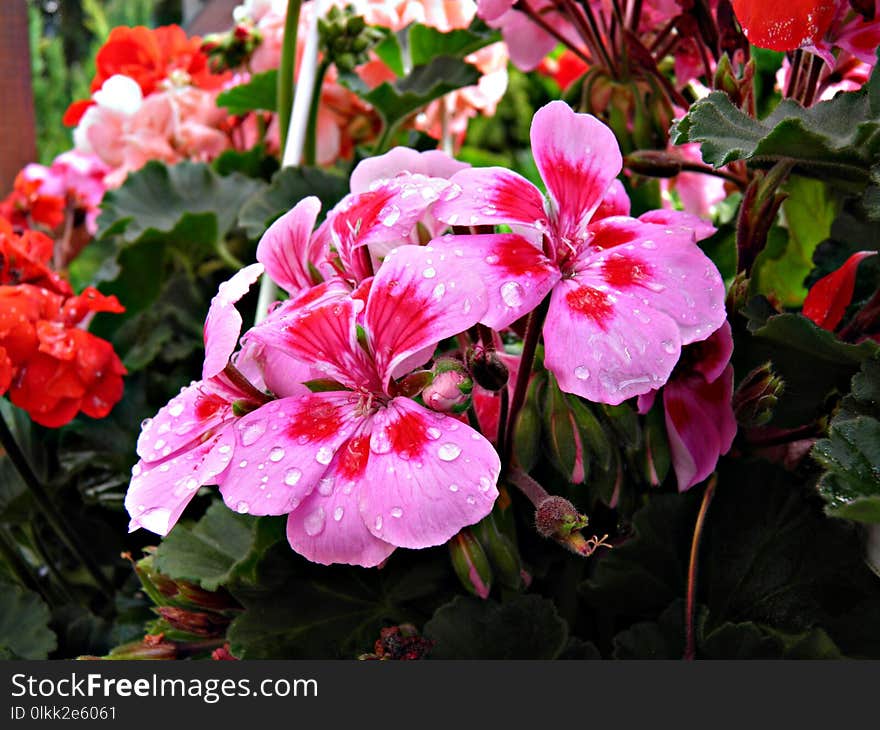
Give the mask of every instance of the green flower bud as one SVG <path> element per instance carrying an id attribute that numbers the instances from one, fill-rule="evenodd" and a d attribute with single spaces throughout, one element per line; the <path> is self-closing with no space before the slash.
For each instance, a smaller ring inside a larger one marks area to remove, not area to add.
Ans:
<path id="1" fill-rule="evenodd" d="M 448 542 L 453 567 L 462 584 L 469 592 L 478 597 L 484 599 L 488 598 L 492 584 L 492 569 L 483 547 L 469 528 L 465 528 Z"/>

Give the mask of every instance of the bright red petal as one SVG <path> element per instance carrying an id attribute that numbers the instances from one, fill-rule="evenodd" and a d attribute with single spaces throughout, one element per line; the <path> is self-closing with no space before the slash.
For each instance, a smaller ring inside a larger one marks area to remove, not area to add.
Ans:
<path id="1" fill-rule="evenodd" d="M 870 251 L 862 251 L 852 255 L 840 268 L 816 282 L 808 293 L 803 305 L 803 314 L 819 326 L 832 332 L 840 322 L 853 295 L 858 264 L 862 260 L 877 253 Z"/>
<path id="2" fill-rule="evenodd" d="M 763 0 L 733 0 L 735 13 L 750 43 L 760 47 L 778 51 L 787 51 L 811 44 L 822 38 L 834 18 L 837 3 L 832 0 L 790 0 L 778 3 L 769 3 Z"/>

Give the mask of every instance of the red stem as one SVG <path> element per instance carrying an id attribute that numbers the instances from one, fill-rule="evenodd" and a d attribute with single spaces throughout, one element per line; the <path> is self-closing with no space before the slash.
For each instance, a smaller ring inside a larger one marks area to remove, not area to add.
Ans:
<path id="1" fill-rule="evenodd" d="M 717 482 L 717 476 L 712 475 L 703 495 L 702 501 L 695 525 L 692 541 L 688 575 L 688 579 L 686 603 L 686 644 L 683 659 L 688 660 L 695 660 L 696 652 L 695 619 L 698 560 L 699 549 L 706 516 L 710 504 L 712 500 Z"/>

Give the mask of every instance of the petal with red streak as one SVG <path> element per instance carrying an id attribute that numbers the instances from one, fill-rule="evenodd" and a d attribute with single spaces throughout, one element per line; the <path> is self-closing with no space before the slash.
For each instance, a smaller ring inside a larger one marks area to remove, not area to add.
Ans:
<path id="1" fill-rule="evenodd" d="M 466 169 L 454 175 L 449 186 L 432 209 L 433 215 L 439 220 L 450 225 L 472 226 L 480 225 L 519 224 L 546 230 L 547 218 L 542 194 L 533 184 L 517 173 L 498 167 Z"/>
<path id="2" fill-rule="evenodd" d="M 805 299 L 802 311 L 805 316 L 824 329 L 832 331 L 839 325 L 852 298 L 855 286 L 858 264 L 865 258 L 876 255 L 877 251 L 862 251 L 854 254 L 837 270 L 821 278 L 812 286 Z"/>
<path id="3" fill-rule="evenodd" d="M 257 261 L 264 265 L 266 272 L 274 282 L 290 294 L 294 294 L 313 285 L 312 274 L 309 266 L 316 252 L 312 243 L 312 234 L 321 206 L 320 200 L 313 195 L 301 200 L 289 211 L 276 220 L 266 231 L 259 242 L 256 254 Z"/>
<path id="4" fill-rule="evenodd" d="M 291 512 L 318 486 L 340 446 L 345 443 L 364 418 L 356 415 L 358 395 L 347 391 L 311 393 L 304 396 L 275 400 L 240 418 L 234 427 L 235 457 L 220 487 L 224 502 L 232 509 L 258 515 L 277 515 Z"/>
<path id="5" fill-rule="evenodd" d="M 429 411 L 409 399 L 396 398 L 373 416 L 369 458 L 361 489 L 359 508 L 363 521 L 374 536 L 399 547 L 422 548 L 444 543 L 464 527 L 476 523 L 490 512 L 498 494 L 496 485 L 500 470 L 500 459 L 491 444 L 480 434 L 456 419 Z"/>
<path id="6" fill-rule="evenodd" d="M 618 143 L 608 127 L 592 115 L 575 113 L 564 101 L 553 101 L 538 110 L 534 115 L 531 128 L 531 145 L 535 161 L 556 208 L 557 227 L 560 234 L 574 237 L 573 233 L 582 231 L 605 197 L 610 185 L 622 168 L 622 159 Z"/>
<path id="7" fill-rule="evenodd" d="M 485 288 L 476 275 L 453 265 L 452 256 L 431 246 L 403 246 L 394 250 L 386 259 L 373 280 L 364 316 L 365 327 L 383 389 L 399 364 L 421 351 L 429 356 L 431 346 L 474 325 L 484 316 L 487 306 Z M 422 363 L 410 363 L 413 368 Z"/>
<path id="8" fill-rule="evenodd" d="M 447 259 L 444 265 L 459 271 L 472 272 L 483 282 L 487 292 L 488 308 L 480 322 L 494 329 L 502 329 L 534 309 L 550 291 L 560 277 L 559 269 L 538 249 L 529 241 L 521 236 L 512 234 L 449 236 L 433 241 L 431 245 L 436 251 L 446 253 Z"/>

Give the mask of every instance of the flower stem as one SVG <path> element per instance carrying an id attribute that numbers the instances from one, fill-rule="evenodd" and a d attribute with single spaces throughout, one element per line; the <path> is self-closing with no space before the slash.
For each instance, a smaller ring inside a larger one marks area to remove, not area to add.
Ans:
<path id="1" fill-rule="evenodd" d="M 508 475 L 508 481 L 518 488 L 530 501 L 537 509 L 550 495 L 540 484 L 524 471 L 518 467 L 511 469 Z"/>
<path id="2" fill-rule="evenodd" d="M 0 413 L 0 442 L 51 526 L 61 540 L 83 565 L 91 575 L 100 589 L 107 598 L 112 598 L 116 589 L 101 570 L 98 564 L 81 542 L 76 532 L 53 502 L 51 497 L 34 472 L 2 415 Z"/>
<path id="3" fill-rule="evenodd" d="M 7 532 L 6 528 L 0 527 L 0 557 L 9 569 L 19 580 L 24 587 L 39 594 L 49 603 L 48 595 L 28 565 L 18 551 L 15 542 Z"/>
<path id="4" fill-rule="evenodd" d="M 277 79 L 277 109 L 281 151 L 285 150 L 292 108 L 297 40 L 299 18 L 302 0 L 288 0 L 282 47 L 282 54 Z"/>
<path id="5" fill-rule="evenodd" d="M 317 68 L 314 83 L 314 89 L 312 95 L 305 140 L 304 157 L 303 163 L 310 166 L 315 166 L 317 151 L 317 120 L 321 99 L 320 91 L 324 77 L 330 65 L 327 61 L 321 61 Z"/>
<path id="6" fill-rule="evenodd" d="M 533 367 L 535 353 L 549 306 L 550 296 L 549 294 L 528 317 L 517 378 L 510 404 L 503 443 L 499 438 L 499 449 L 501 454 L 502 470 L 506 470 L 509 466 L 513 446 L 512 439 L 517 416 L 523 405 Z M 499 437 L 501 433 L 501 426 L 499 422 Z"/>
<path id="7" fill-rule="evenodd" d="M 688 574 L 686 605 L 686 641 L 683 659 L 688 660 L 695 660 L 696 650 L 695 621 L 696 603 L 696 591 L 699 549 L 706 517 L 717 483 L 717 476 L 713 475 L 710 479 L 704 492 L 699 512 L 696 521 L 692 540 Z"/>

